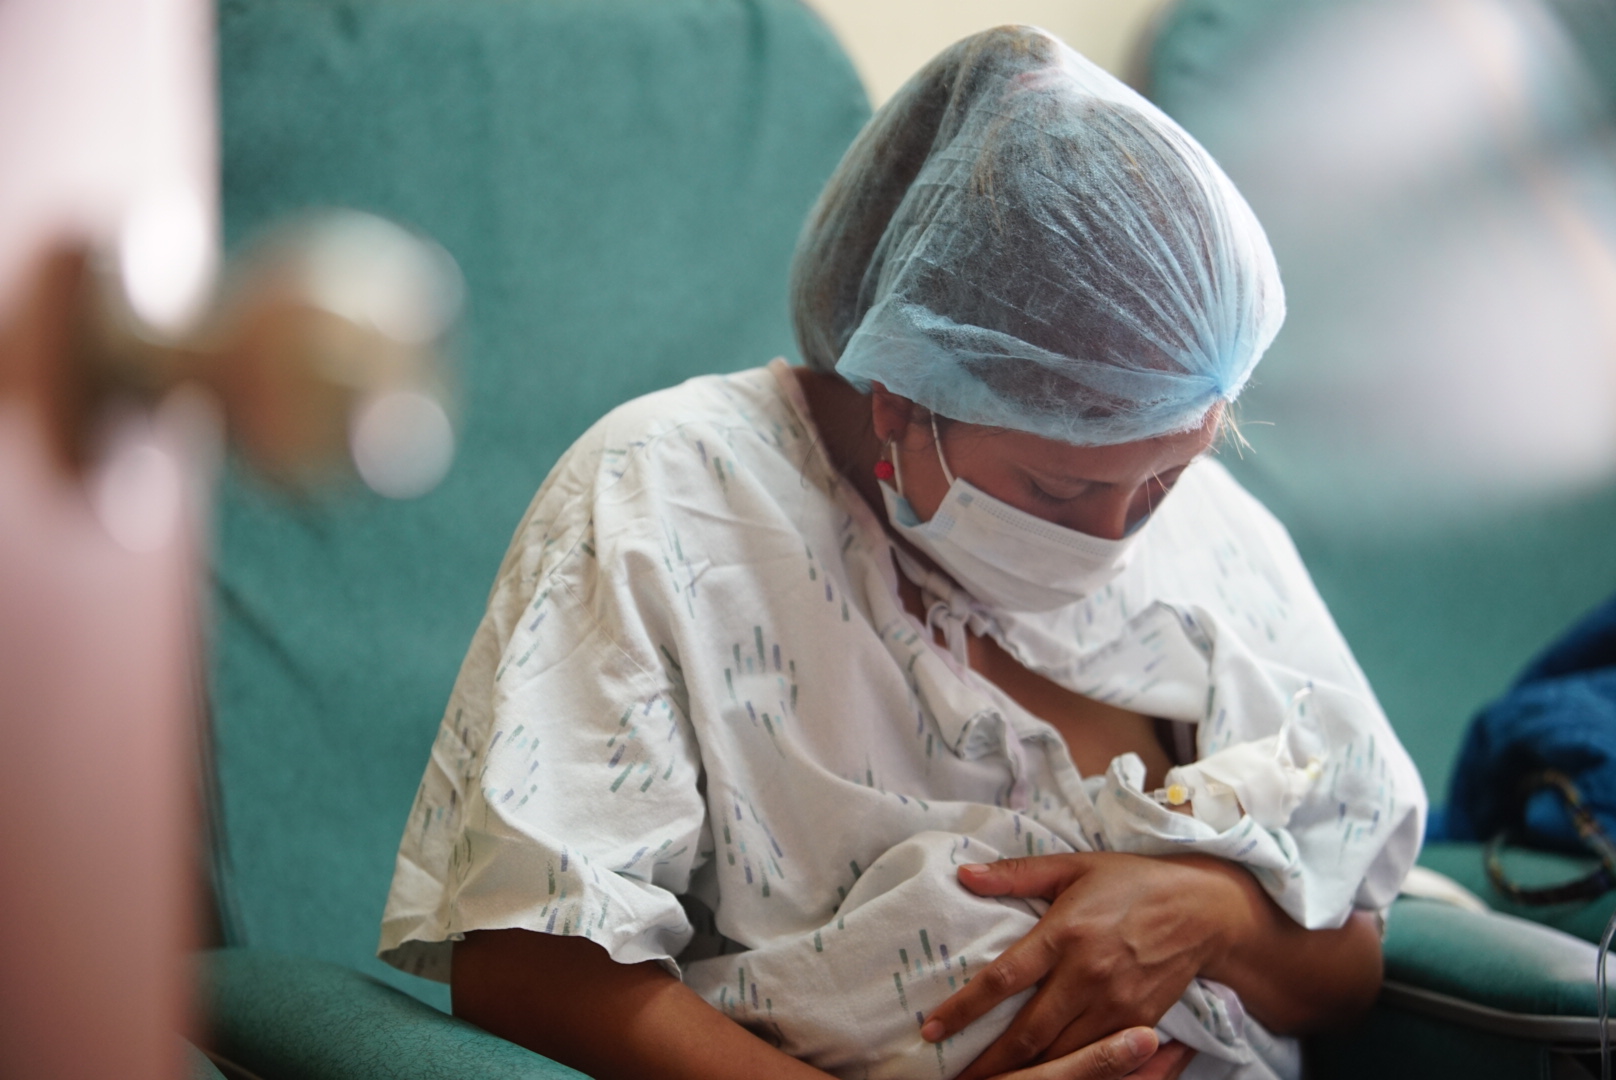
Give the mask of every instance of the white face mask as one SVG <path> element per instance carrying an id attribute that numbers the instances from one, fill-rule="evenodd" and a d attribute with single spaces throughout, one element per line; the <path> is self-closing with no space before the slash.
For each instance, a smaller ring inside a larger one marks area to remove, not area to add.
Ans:
<path id="1" fill-rule="evenodd" d="M 1012 507 L 953 476 L 946 463 L 933 417 L 934 443 L 949 489 L 932 519 L 922 523 L 902 491 L 902 475 L 894 460 L 897 491 L 883 481 L 881 485 L 889 520 L 901 535 L 930 556 L 981 604 L 1008 612 L 1039 612 L 1053 610 L 1093 594 L 1125 568 L 1139 527 L 1120 540 L 1106 540 L 1057 525 Z"/>

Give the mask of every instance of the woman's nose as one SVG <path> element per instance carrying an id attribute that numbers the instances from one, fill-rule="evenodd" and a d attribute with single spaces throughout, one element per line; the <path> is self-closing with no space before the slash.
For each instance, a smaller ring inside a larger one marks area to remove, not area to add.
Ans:
<path id="1" fill-rule="evenodd" d="M 1097 538 L 1111 540 L 1123 539 L 1138 519 L 1150 512 L 1144 500 L 1142 487 L 1125 488 L 1118 486 L 1098 494 L 1084 505 L 1079 520 L 1067 521 L 1067 526 Z"/>

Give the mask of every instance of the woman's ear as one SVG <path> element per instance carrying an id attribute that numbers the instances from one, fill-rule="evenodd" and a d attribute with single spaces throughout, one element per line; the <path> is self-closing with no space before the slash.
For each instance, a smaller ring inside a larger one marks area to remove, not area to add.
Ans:
<path id="1" fill-rule="evenodd" d="M 870 397 L 873 429 L 877 438 L 883 443 L 897 439 L 901 439 L 914 419 L 916 407 L 913 401 L 889 391 L 879 382 L 872 382 Z"/>

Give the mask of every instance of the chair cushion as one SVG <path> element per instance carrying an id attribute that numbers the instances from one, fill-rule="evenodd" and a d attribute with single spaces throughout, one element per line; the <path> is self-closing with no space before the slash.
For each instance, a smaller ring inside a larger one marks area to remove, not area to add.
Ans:
<path id="1" fill-rule="evenodd" d="M 397 990 L 341 965 L 247 949 L 225 949 L 203 955 L 200 983 L 211 1024 L 212 1049 L 230 1063 L 267 1080 L 461 1080 L 473 1077 L 499 1077 L 503 1080 L 586 1080 L 583 1075 L 438 1011 Z"/>

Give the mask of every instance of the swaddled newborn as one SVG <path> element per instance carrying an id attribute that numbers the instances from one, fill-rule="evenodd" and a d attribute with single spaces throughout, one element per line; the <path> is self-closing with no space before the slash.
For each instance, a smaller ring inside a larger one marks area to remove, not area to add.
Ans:
<path id="1" fill-rule="evenodd" d="M 1091 850 L 1081 836 L 1008 810 L 982 805 L 960 832 L 921 832 L 897 844 L 864 870 L 829 924 L 758 949 L 699 960 L 684 965 L 684 982 L 732 1018 L 798 1058 L 846 1080 L 945 1080 L 958 1074 L 1006 1029 L 1033 990 L 1012 997 L 944 1043 L 928 1044 L 919 1035 L 924 1018 L 987 964 L 1032 929 L 1048 905 L 1040 901 L 976 896 L 957 882 L 957 869 L 961 864 L 988 862 L 1027 851 L 1030 830 L 1040 851 Z M 1183 1075 L 1190 1080 L 1270 1080 L 1300 1076 L 1300 1056 L 1294 1040 L 1275 1038 L 1249 1018 L 1232 990 L 1209 980 L 1195 980 L 1158 1025 L 1161 1038 L 1181 1040 L 1199 1052 Z M 1246 817 L 1242 826 L 1216 833 L 1200 821 L 1169 812 L 1141 791 L 1145 768 L 1137 755 L 1126 754 L 1084 785 L 1110 849 L 1151 854 L 1194 851 L 1225 856 L 1244 848 L 1242 860 L 1261 867 L 1273 838 Z M 1252 743 L 1240 749 L 1250 759 Z"/>

